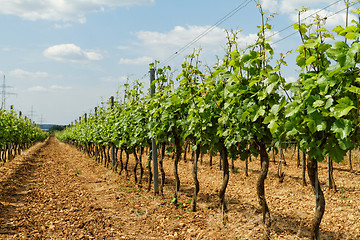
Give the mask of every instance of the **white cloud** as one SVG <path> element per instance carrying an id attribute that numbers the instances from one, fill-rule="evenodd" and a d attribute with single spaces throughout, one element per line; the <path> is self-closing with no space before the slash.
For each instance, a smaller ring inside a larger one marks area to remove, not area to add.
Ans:
<path id="1" fill-rule="evenodd" d="M 168 32 L 163 33 L 159 32 L 142 31 L 135 33 L 140 42 L 137 44 L 140 46 L 145 46 L 145 49 L 151 49 L 154 58 L 165 58 L 165 59 L 180 50 L 179 55 L 184 56 L 196 49 L 202 49 L 201 56 L 206 55 L 209 57 L 213 57 L 217 55 L 221 56 L 224 52 L 224 48 L 226 47 L 226 34 L 225 29 L 216 27 L 209 31 L 208 31 L 211 26 L 189 26 L 185 27 L 177 26 Z M 238 36 L 238 40 L 240 47 L 244 48 L 249 45 L 254 43 L 257 38 L 257 34 L 253 34 L 253 33 L 246 35 L 239 31 Z M 270 38 L 273 42 L 281 37 L 277 34 L 275 36 L 273 31 L 266 31 L 267 36 L 274 35 Z M 121 59 L 119 63 L 126 64 L 131 63 L 132 59 Z M 194 41 L 194 44 L 190 44 L 194 39 L 198 39 L 198 41 Z M 198 37 L 203 35 L 203 37 L 199 38 Z"/>
<path id="2" fill-rule="evenodd" d="M 325 22 L 325 26 L 329 28 L 330 31 L 331 29 L 339 25 L 344 26 L 345 26 L 346 20 L 346 12 L 344 11 L 334 15 L 334 12 L 320 9 L 310 9 L 301 14 L 304 23 L 308 24 L 313 23 L 314 20 L 317 15 L 321 17 L 328 17 Z M 296 13 L 292 13 L 294 14 L 290 14 L 290 19 L 294 22 L 298 22 L 298 14 Z M 349 24 L 352 20 L 356 20 L 355 16 L 351 14 L 349 14 Z"/>
<path id="3" fill-rule="evenodd" d="M 304 7 L 308 10 L 305 12 L 301 13 L 301 22 L 308 24 L 313 23 L 316 16 L 327 17 L 324 27 L 330 30 L 334 28 L 339 25 L 345 26 L 346 18 L 346 7 L 344 1 L 315 0 L 305 0 L 301 1 L 297 0 L 262 0 L 262 5 L 265 10 L 271 12 L 276 12 L 287 15 L 290 20 L 289 25 L 293 24 L 298 22 L 298 11 Z M 349 23 L 353 20 L 357 20 L 357 16 L 349 12 Z M 350 6 L 350 10 L 355 7 Z"/>
<path id="4" fill-rule="evenodd" d="M 105 10 L 105 8 L 111 8 L 136 5 L 146 5 L 153 4 L 155 0 L 90 0 L 86 1 L 82 0 L 48 0 L 40 1 L 18 0 L 2 0 L 1 3 L 0 13 L 11 15 L 15 15 L 28 20 L 40 20 L 63 21 L 70 21 L 82 23 L 86 22 L 85 14 L 93 12 L 101 12 Z"/>
<path id="5" fill-rule="evenodd" d="M 50 75 L 46 72 L 31 72 L 21 69 L 16 69 L 9 72 L 8 75 L 14 78 L 23 79 L 29 80 L 40 79 L 48 78 L 49 76 Z"/>
<path id="6" fill-rule="evenodd" d="M 277 7 L 278 5 L 278 0 L 263 0 L 262 3 L 262 7 L 267 10 L 268 10 L 273 13 L 274 12 L 278 11 Z"/>
<path id="7" fill-rule="evenodd" d="M 136 33 L 137 37 L 144 43 L 148 45 L 154 45 L 161 46 L 159 45 L 170 47 L 181 47 L 187 44 L 202 34 L 211 27 L 209 26 L 189 26 L 185 27 L 179 26 L 175 26 L 172 30 L 167 33 L 163 33 L 147 31 L 140 31 Z M 195 45 L 215 45 L 220 43 L 224 41 L 225 34 L 223 29 L 216 27 L 203 37 L 199 39 Z"/>
<path id="8" fill-rule="evenodd" d="M 309 9 L 313 8 L 317 8 L 321 6 L 321 8 L 323 8 L 329 5 L 335 1 L 323 0 L 301 0 L 303 1 L 295 0 L 262 0 L 262 5 L 265 10 L 268 10 L 272 12 L 285 13 L 292 13 L 296 12 L 295 8 L 299 10 L 303 7 L 309 8 Z M 341 1 L 336 4 L 332 5 L 330 8 L 334 9 L 335 8 L 339 10 L 340 8 L 344 8 L 345 6 L 343 1 Z"/>
<path id="9" fill-rule="evenodd" d="M 69 86 L 61 86 L 57 85 L 53 85 L 49 88 L 52 90 L 61 90 L 59 91 L 64 90 L 70 90 L 73 88 Z"/>
<path id="10" fill-rule="evenodd" d="M 61 86 L 57 85 L 53 85 L 49 87 L 37 86 L 36 86 L 29 88 L 28 89 L 29 92 L 41 92 L 58 91 L 70 90 L 73 88 L 69 86 Z"/>
<path id="11" fill-rule="evenodd" d="M 298 78 L 293 76 L 288 76 L 290 77 L 286 77 L 285 81 L 286 79 L 286 83 L 296 82 Z"/>
<path id="12" fill-rule="evenodd" d="M 252 33 L 246 36 L 240 35 L 239 42 L 241 47 L 245 47 L 251 44 L 254 44 L 255 42 L 258 37 L 256 33 Z M 265 35 L 271 35 L 269 34 L 271 33 L 267 34 Z"/>
<path id="13" fill-rule="evenodd" d="M 45 87 L 41 86 L 35 86 L 27 89 L 29 90 L 27 91 L 32 92 L 46 92 L 47 90 Z"/>
<path id="14" fill-rule="evenodd" d="M 137 65 L 147 65 L 154 61 L 153 58 L 145 56 L 143 57 L 141 57 L 133 59 L 125 58 L 121 58 L 118 63 L 120 64 Z"/>
<path id="15" fill-rule="evenodd" d="M 307 7 L 308 11 L 302 14 L 302 19 L 307 18 L 305 22 L 309 23 L 313 20 L 316 15 L 318 15 L 321 17 L 328 17 L 326 24 L 327 27 L 333 27 L 339 25 L 345 25 L 346 11 L 345 12 L 346 7 L 344 1 L 315 0 L 301 0 L 303 1 L 295 0 L 262 0 L 263 8 L 271 12 L 277 12 L 283 14 L 289 14 L 292 22 L 298 22 L 298 11 L 295 9 L 299 10 L 303 7 Z M 349 22 L 354 19 L 356 19 L 355 15 L 350 13 L 349 18 Z M 311 15 L 313 17 L 306 18 Z"/>
<path id="16" fill-rule="evenodd" d="M 222 51 L 225 44 L 225 34 L 224 29 L 216 27 L 201 38 L 193 44 L 190 45 L 185 49 L 186 51 L 177 52 L 185 46 L 186 46 L 196 38 L 208 30 L 210 26 L 176 26 L 168 32 L 163 32 L 141 31 L 135 33 L 139 41 L 137 44 L 140 48 L 151 49 L 149 53 L 147 51 L 146 54 L 154 57 L 154 59 L 162 59 L 166 58 L 175 53 L 175 52 L 184 56 L 192 52 L 194 48 L 198 49 L 201 48 L 204 50 L 203 53 L 207 52 L 208 54 L 213 56 L 217 54 Z"/>
<path id="17" fill-rule="evenodd" d="M 119 83 L 120 82 L 127 82 L 129 78 L 128 76 L 124 76 L 116 77 L 112 76 L 108 76 L 106 77 L 102 77 L 100 80 L 104 82 L 115 82 Z"/>
<path id="18" fill-rule="evenodd" d="M 78 46 L 74 44 L 59 44 L 61 45 L 57 45 L 47 48 L 43 53 L 43 55 L 48 58 L 59 61 L 81 62 L 91 61 L 95 61 L 103 59 L 102 55 L 94 51 L 90 50 L 83 50 Z"/>

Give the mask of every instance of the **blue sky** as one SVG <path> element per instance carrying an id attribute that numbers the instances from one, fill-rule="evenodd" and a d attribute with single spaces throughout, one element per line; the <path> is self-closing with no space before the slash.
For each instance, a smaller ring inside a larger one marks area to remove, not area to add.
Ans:
<path id="1" fill-rule="evenodd" d="M 180 68 L 185 56 L 195 48 L 202 48 L 201 60 L 210 65 L 214 63 L 217 56 L 223 56 L 225 43 L 224 29 L 242 29 L 240 39 L 243 44 L 250 43 L 254 40 L 258 25 L 261 20 L 255 1 L 237 0 L 113 0 L 1 0 L 0 17 L 0 73 L 6 76 L 6 84 L 13 87 L 6 90 L 18 95 L 8 95 L 6 99 L 6 108 L 13 104 L 16 111 L 21 111 L 29 117 L 33 108 L 33 120 L 40 123 L 68 124 L 86 112 L 90 112 L 103 101 L 114 95 L 123 83 L 138 80 L 148 83 L 148 64 L 154 60 L 163 61 L 202 33 L 242 3 L 248 3 L 235 14 L 166 64 L 175 69 Z M 338 25 L 344 25 L 345 11 L 332 15 L 345 8 L 344 0 L 262 0 L 264 11 L 279 13 L 271 22 L 273 29 L 272 34 L 296 22 L 297 12 L 293 10 L 305 6 L 309 8 L 308 15 L 326 7 L 319 15 L 333 16 L 327 20 L 329 30 Z M 280 40 L 295 31 L 290 28 L 272 37 L 273 41 L 280 41 L 274 46 L 277 53 L 295 49 L 299 43 L 299 38 L 296 34 L 286 39 Z M 284 71 L 284 76 L 291 81 L 296 77 L 296 68 L 294 64 L 295 52 L 288 59 L 289 65 Z"/>

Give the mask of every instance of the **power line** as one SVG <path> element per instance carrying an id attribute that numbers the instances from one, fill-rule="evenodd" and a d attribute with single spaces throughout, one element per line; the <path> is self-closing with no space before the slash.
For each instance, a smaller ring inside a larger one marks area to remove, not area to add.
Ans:
<path id="1" fill-rule="evenodd" d="M 298 33 L 297 31 L 294 32 L 286 36 L 281 39 L 274 42 L 271 43 L 274 44 L 275 44 L 288 38 Z"/>
<path id="2" fill-rule="evenodd" d="M 311 17 L 320 12 L 327 9 L 328 8 L 342 1 L 343 0 L 338 0 L 334 2 L 319 10 L 300 20 L 302 21 L 306 20 Z M 280 33 L 294 26 L 292 25 L 294 24 L 290 24 L 290 25 L 282 29 L 281 30 L 274 33 L 268 37 L 267 38 L 267 39 L 279 34 Z"/>
<path id="3" fill-rule="evenodd" d="M 172 60 L 191 46 L 205 36 L 215 28 L 230 18 L 238 12 L 247 6 L 252 0 L 245 0 L 239 5 L 219 20 L 218 21 L 195 38 L 163 61 L 159 63 L 163 65 Z M 317 11 L 302 19 L 300 20 L 302 21 L 306 20 L 311 17 L 325 10 L 342 1 L 344 0 L 338 0 L 334 2 Z M 293 24 L 290 25 L 274 33 L 267 37 L 265 38 L 268 39 L 283 32 L 292 27 L 293 27 Z M 298 32 L 294 32 L 290 34 L 277 41 L 273 42 L 274 44 L 286 39 L 296 34 Z M 344 8 L 328 16 L 328 18 L 329 18 L 347 9 L 345 8 Z M 140 79 L 144 79 L 147 75 L 149 73 L 147 73 Z M 351 4 L 355 6 L 356 3 Z"/>
<path id="4" fill-rule="evenodd" d="M 243 2 L 219 20 L 217 22 L 202 33 L 187 44 L 171 55 L 162 62 L 162 66 L 176 57 L 181 53 L 187 49 L 192 45 L 197 42 L 215 28 L 237 13 L 239 11 L 247 6 L 251 1 L 252 0 L 246 0 Z M 301 20 L 303 21 L 317 14 L 322 11 L 327 9 L 336 4 L 342 1 L 343 0 L 338 0 L 317 11 L 302 19 Z M 279 34 L 284 31 L 285 31 L 293 26 L 293 24 L 290 25 L 274 33 L 267 37 L 267 39 Z M 297 33 L 295 32 L 275 42 L 276 43 L 285 39 Z M 340 12 L 344 10 L 343 8 L 339 13 Z M 333 15 L 329 16 L 330 17 Z"/>
<path id="5" fill-rule="evenodd" d="M 305 20 L 315 15 L 321 11 L 341 1 L 342 0 L 339 0 L 335 2 L 320 10 L 319 10 L 316 12 L 303 19 L 301 19 L 301 21 Z M 273 44 L 275 44 L 284 40 L 298 33 L 297 32 L 297 31 L 294 32 L 288 35 L 277 41 L 273 42 Z M 330 18 L 338 14 L 347 9 L 347 7 L 344 8 L 325 17 Z M 277 35 L 275 34 L 272 35 L 267 38 L 267 39 L 271 37 L 272 36 Z M 351 4 L 354 5 L 355 5 L 355 3 Z M 289 25 L 292 26 L 294 25 Z M 287 28 L 289 28 L 288 26 Z"/>
<path id="6" fill-rule="evenodd" d="M 347 9 L 347 7 L 344 8 L 326 17 L 328 17 L 329 18 L 340 13 L 341 12 Z M 354 3 L 352 4 L 349 5 L 352 6 L 356 4 Z"/>
<path id="7" fill-rule="evenodd" d="M 187 49 L 192 45 L 197 42 L 206 35 L 210 32 L 215 28 L 221 24 L 241 10 L 247 6 L 251 1 L 252 0 L 245 0 L 239 5 L 231 11 L 228 13 L 214 24 L 199 35 L 191 41 L 177 51 L 162 62 L 163 65 L 166 65 L 165 64 L 173 59 L 181 53 Z"/>

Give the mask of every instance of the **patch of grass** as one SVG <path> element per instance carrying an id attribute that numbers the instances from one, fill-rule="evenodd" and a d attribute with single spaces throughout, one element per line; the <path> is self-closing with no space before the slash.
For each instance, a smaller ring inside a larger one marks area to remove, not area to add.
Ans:
<path id="1" fill-rule="evenodd" d="M 185 202 L 183 201 L 177 201 L 176 203 L 176 199 L 177 198 L 174 197 L 170 198 L 170 200 L 168 200 L 169 202 L 175 204 L 177 208 L 179 208 L 183 209 L 185 206 Z M 192 199 L 191 199 L 187 202 L 190 202 L 191 204 Z"/>
<path id="2" fill-rule="evenodd" d="M 75 172 L 77 175 L 80 175 L 82 171 L 80 170 L 82 169 L 76 169 Z"/>
<path id="3" fill-rule="evenodd" d="M 128 193 L 136 192 L 141 193 L 146 191 L 143 189 L 132 186 L 127 186 L 125 192 Z"/>
<path id="4" fill-rule="evenodd" d="M 344 190 L 342 186 L 341 185 L 339 192 L 339 198 L 344 200 L 345 199 L 347 198 L 343 196 L 343 194 Z"/>
<path id="5" fill-rule="evenodd" d="M 183 203 L 179 203 L 178 202 L 177 207 L 183 209 L 184 208 L 184 204 Z"/>
<path id="6" fill-rule="evenodd" d="M 343 186 L 340 186 L 339 191 L 339 198 L 342 200 L 354 200 L 350 197 L 348 197 L 344 196 L 344 190 Z"/>
<path id="7" fill-rule="evenodd" d="M 137 188 L 137 192 L 142 193 L 140 192 L 145 192 L 145 190 L 140 188 Z"/>
<path id="8" fill-rule="evenodd" d="M 143 209 L 134 209 L 133 212 L 139 215 L 141 215 L 145 213 L 147 211 Z"/>

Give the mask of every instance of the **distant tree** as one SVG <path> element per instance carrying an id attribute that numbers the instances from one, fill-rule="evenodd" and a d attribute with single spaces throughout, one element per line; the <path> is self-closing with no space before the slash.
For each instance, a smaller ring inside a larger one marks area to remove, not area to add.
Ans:
<path id="1" fill-rule="evenodd" d="M 64 130 L 66 126 L 56 125 L 53 126 L 49 128 L 49 132 L 52 133 L 50 132 L 60 131 Z"/>

